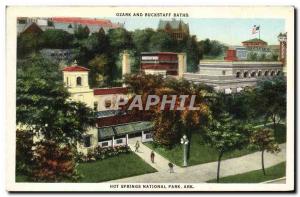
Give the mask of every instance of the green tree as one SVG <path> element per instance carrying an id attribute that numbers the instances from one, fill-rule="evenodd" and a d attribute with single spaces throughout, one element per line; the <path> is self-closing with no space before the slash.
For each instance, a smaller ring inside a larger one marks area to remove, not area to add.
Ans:
<path id="1" fill-rule="evenodd" d="M 175 49 L 175 45 L 176 41 L 173 40 L 171 36 L 167 33 L 162 31 L 159 31 L 157 32 L 151 36 L 150 41 L 149 51 L 173 51 Z"/>
<path id="2" fill-rule="evenodd" d="M 75 29 L 74 34 L 75 37 L 80 40 L 88 38 L 88 37 L 90 33 L 90 31 L 88 27 L 87 26 L 83 27 L 84 26 L 80 25 L 76 28 L 78 29 Z"/>
<path id="3" fill-rule="evenodd" d="M 274 138 L 274 133 L 271 129 L 267 128 L 260 128 L 253 132 L 253 133 L 250 139 L 250 143 L 258 148 L 261 152 L 261 161 L 263 174 L 266 175 L 264 163 L 264 152 L 276 153 L 280 152 L 280 149 Z"/>
<path id="4" fill-rule="evenodd" d="M 94 123 L 93 114 L 92 110 L 83 103 L 75 102 L 69 100 L 69 95 L 62 82 L 62 77 L 57 65 L 53 64 L 46 60 L 40 57 L 35 56 L 30 59 L 22 62 L 18 62 L 17 69 L 17 124 L 23 125 L 33 132 L 33 133 L 42 135 L 44 140 L 52 140 L 58 143 L 74 144 L 82 139 L 82 135 L 85 130 Z"/>
<path id="5" fill-rule="evenodd" d="M 228 113 L 225 113 L 220 116 L 216 119 L 212 120 L 207 130 L 205 137 L 206 141 L 213 147 L 218 151 L 218 157 L 217 178 L 217 182 L 219 182 L 220 169 L 222 157 L 226 152 L 230 152 L 236 150 L 241 149 L 244 147 L 248 144 L 248 136 L 250 132 L 249 127 L 241 124 L 239 122 L 235 122 L 232 118 Z"/>
<path id="6" fill-rule="evenodd" d="M 277 76 L 270 80 L 265 80 L 259 81 L 255 89 L 254 90 L 254 97 L 252 105 L 253 109 L 254 109 L 257 116 L 263 116 L 265 120 L 265 124 L 266 123 L 271 119 L 273 123 L 273 129 L 276 130 L 276 128 L 280 121 L 285 118 L 286 114 L 286 78 L 283 76 Z M 256 107 L 258 106 L 264 106 L 262 107 Z"/>
<path id="7" fill-rule="evenodd" d="M 103 86 L 105 81 L 106 81 L 105 74 L 105 68 L 107 68 L 107 63 L 108 61 L 106 56 L 102 54 L 97 56 L 91 60 L 90 60 L 88 64 L 88 68 L 90 69 L 89 76 L 89 83 L 91 87 L 96 87 Z"/>
<path id="8" fill-rule="evenodd" d="M 249 54 L 248 52 L 247 59 L 253 61 L 259 60 L 258 59 L 258 54 L 254 52 L 250 52 Z"/>
<path id="9" fill-rule="evenodd" d="M 31 54 L 31 53 L 35 53 L 39 51 L 42 47 L 42 41 L 41 37 L 36 35 L 32 33 L 23 33 L 25 34 L 20 34 L 17 38 L 17 57 L 19 58 L 23 58 Z"/>
<path id="10" fill-rule="evenodd" d="M 63 49 L 70 48 L 72 47 L 73 37 L 74 36 L 65 31 L 57 29 L 47 29 L 49 30 L 45 30 L 42 34 L 41 37 L 43 48 Z"/>
<path id="11" fill-rule="evenodd" d="M 155 31 L 154 30 L 150 28 L 145 28 L 147 29 L 140 30 L 136 30 L 132 33 L 132 37 L 133 43 L 135 47 L 138 52 L 145 52 L 149 51 L 150 45 L 150 39 L 155 33 Z"/>

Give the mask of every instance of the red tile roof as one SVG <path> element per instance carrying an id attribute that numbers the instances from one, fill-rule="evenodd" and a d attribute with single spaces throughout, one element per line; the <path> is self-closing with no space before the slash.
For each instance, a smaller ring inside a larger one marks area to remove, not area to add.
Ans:
<path id="1" fill-rule="evenodd" d="M 71 72 L 77 72 L 88 71 L 90 70 L 86 68 L 81 66 L 73 65 L 71 66 L 66 67 L 62 70 L 64 71 Z"/>
<path id="2" fill-rule="evenodd" d="M 89 18 L 71 17 L 55 17 L 51 19 L 53 22 L 62 23 L 75 23 L 85 25 L 99 25 L 103 27 L 110 27 L 114 28 L 119 27 L 117 24 L 113 24 L 110 20 L 104 19 L 95 19 Z"/>
<path id="3" fill-rule="evenodd" d="M 100 95 L 115 94 L 127 94 L 128 90 L 126 87 L 115 87 L 113 88 L 102 88 L 94 89 L 94 95 Z"/>

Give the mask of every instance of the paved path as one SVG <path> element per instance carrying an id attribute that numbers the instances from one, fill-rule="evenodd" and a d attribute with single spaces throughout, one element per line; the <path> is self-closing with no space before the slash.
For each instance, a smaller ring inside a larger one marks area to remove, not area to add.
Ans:
<path id="1" fill-rule="evenodd" d="M 142 143 L 141 142 L 141 138 L 139 137 L 135 138 L 133 138 L 129 139 L 128 144 L 132 151 L 134 151 L 136 142 L 139 141 L 140 143 L 140 147 L 138 152 L 135 152 L 136 154 L 144 160 L 150 165 L 158 171 L 161 172 L 166 173 L 164 172 L 169 172 L 169 168 L 168 165 L 169 161 L 157 153 L 155 151 L 155 156 L 154 163 L 151 162 L 151 160 L 150 155 L 152 150 L 146 146 Z M 174 170 L 179 171 L 177 170 L 182 171 L 182 169 L 174 164 Z"/>
<path id="2" fill-rule="evenodd" d="M 216 179 L 217 162 L 214 162 L 197 165 L 184 168 L 175 167 L 175 173 L 169 173 L 165 167 L 165 165 L 168 161 L 160 156 L 156 152 L 157 163 L 151 165 L 150 158 L 150 150 L 147 146 L 141 145 L 140 149 L 140 153 L 136 153 L 152 166 L 158 170 L 158 172 L 131 177 L 115 180 L 114 180 L 108 182 L 123 183 L 198 183 L 205 182 L 212 179 Z M 247 172 L 255 170 L 261 169 L 261 152 L 257 152 L 250 154 L 236 158 L 229 159 L 221 161 L 221 168 L 220 177 L 223 177 Z M 280 144 L 281 152 L 277 154 L 265 153 L 265 168 L 278 164 L 286 160 L 286 144 Z M 132 144 L 136 142 L 130 141 L 129 144 L 132 148 Z M 158 163 L 158 161 L 163 163 Z"/>

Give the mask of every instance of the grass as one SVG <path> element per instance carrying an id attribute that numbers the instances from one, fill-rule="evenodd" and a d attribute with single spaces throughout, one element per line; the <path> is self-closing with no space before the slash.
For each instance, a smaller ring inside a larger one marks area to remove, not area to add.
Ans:
<path id="1" fill-rule="evenodd" d="M 200 164 L 217 161 L 218 157 L 218 152 L 213 148 L 210 145 L 206 144 L 199 133 L 194 133 L 192 136 L 190 157 L 189 162 L 189 166 Z M 146 142 L 145 145 L 169 160 L 179 166 L 183 166 L 183 158 L 182 160 L 183 150 L 182 145 L 178 145 L 171 149 L 167 149 L 163 147 L 157 146 L 152 142 Z M 245 149 L 230 152 L 223 155 L 223 160 L 231 158 L 239 157 L 244 155 L 252 153 L 256 151 L 256 149 L 243 148 Z M 279 125 L 277 130 L 274 135 L 277 142 L 280 143 L 284 143 L 286 139 L 286 129 L 285 125 Z"/>
<path id="2" fill-rule="evenodd" d="M 85 176 L 78 182 L 90 182 L 88 183 L 96 182 L 100 182 L 117 179 L 133 176 L 139 175 L 143 174 L 156 172 L 156 170 L 145 162 L 144 160 L 140 159 L 137 155 L 133 153 L 124 154 L 114 157 L 108 158 L 104 160 L 99 160 L 94 162 L 84 163 L 80 163 L 77 168 L 79 173 Z"/>
<path id="3" fill-rule="evenodd" d="M 269 180 L 273 180 L 275 179 L 284 177 L 286 174 L 286 165 L 285 161 L 274 166 L 267 168 L 266 169 L 266 175 L 263 174 L 262 170 L 258 170 L 252 171 L 246 173 L 225 177 L 220 178 L 219 183 L 257 183 L 264 182 Z M 210 183 L 216 183 L 216 179 L 208 181 Z"/>
<path id="4" fill-rule="evenodd" d="M 118 156 L 105 159 L 106 160 L 99 160 L 92 162 L 83 163 L 79 163 L 77 167 L 78 172 L 83 176 L 78 182 L 87 183 L 93 183 L 106 181 L 134 176 L 149 173 L 158 172 L 154 168 L 149 165 L 143 160 L 133 153 L 129 153 L 127 154 L 122 154 Z M 16 182 L 29 182 L 27 177 L 23 175 L 16 175 Z"/>

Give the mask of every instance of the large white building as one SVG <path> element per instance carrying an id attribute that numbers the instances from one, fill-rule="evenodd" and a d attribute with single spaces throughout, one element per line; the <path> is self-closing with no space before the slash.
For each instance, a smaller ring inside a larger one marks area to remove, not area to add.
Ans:
<path id="1" fill-rule="evenodd" d="M 204 83 L 208 85 L 212 86 L 218 91 L 225 91 L 225 93 L 238 92 L 247 87 L 251 86 L 255 86 L 258 80 L 271 78 L 282 73 L 283 69 L 283 63 L 278 61 L 274 62 L 262 62 L 254 61 L 256 62 L 248 61 L 226 61 L 209 60 L 205 61 L 200 61 L 198 73 L 184 73 L 184 78 L 195 83 Z"/>

